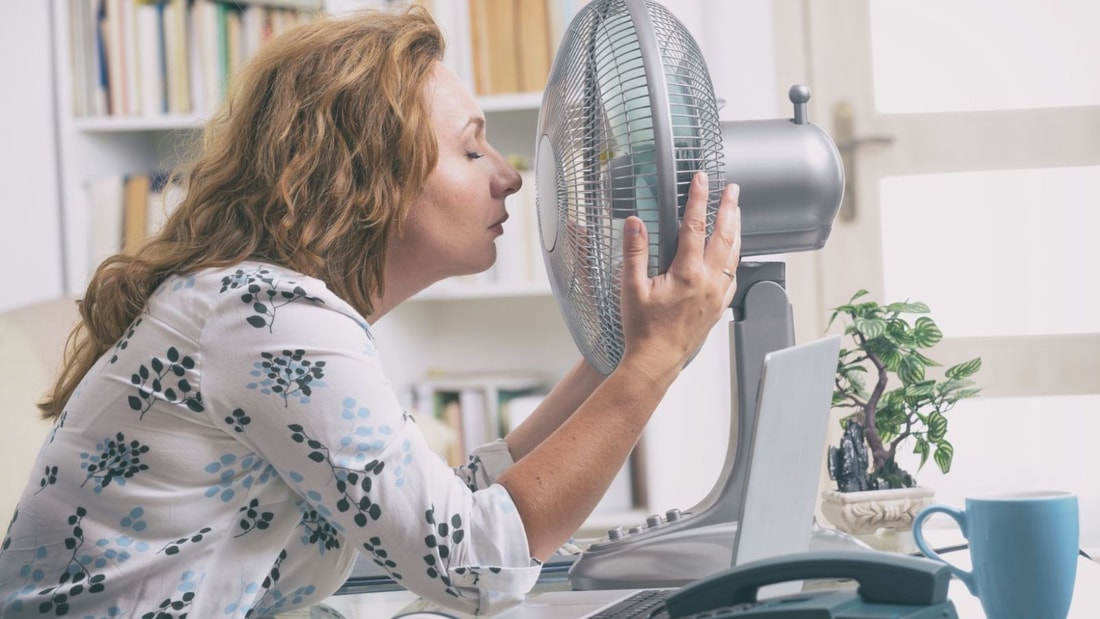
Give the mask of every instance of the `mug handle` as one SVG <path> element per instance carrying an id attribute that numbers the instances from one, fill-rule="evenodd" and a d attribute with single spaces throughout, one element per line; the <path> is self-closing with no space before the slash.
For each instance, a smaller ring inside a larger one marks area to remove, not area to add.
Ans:
<path id="1" fill-rule="evenodd" d="M 933 550 L 925 541 L 922 530 L 923 522 L 934 513 L 942 513 L 954 519 L 959 526 L 964 537 L 968 539 L 965 512 L 957 508 L 941 505 L 932 505 L 922 509 L 913 521 L 912 529 L 917 547 L 928 558 L 943 563 L 965 584 L 972 595 L 978 596 L 977 585 L 973 577 L 972 571 L 966 571 L 949 562 Z"/>

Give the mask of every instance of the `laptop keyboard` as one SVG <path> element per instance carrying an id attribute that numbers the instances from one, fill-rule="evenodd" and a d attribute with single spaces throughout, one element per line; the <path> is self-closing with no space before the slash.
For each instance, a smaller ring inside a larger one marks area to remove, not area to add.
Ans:
<path id="1" fill-rule="evenodd" d="M 651 618 L 656 619 L 668 616 L 663 607 L 665 600 L 675 591 L 671 589 L 656 589 L 639 591 L 600 611 L 590 616 L 593 619 L 632 619 Z"/>

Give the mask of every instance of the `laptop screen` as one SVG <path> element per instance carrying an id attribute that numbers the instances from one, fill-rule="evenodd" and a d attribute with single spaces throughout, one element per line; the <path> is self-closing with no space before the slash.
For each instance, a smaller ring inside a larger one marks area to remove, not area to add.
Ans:
<path id="1" fill-rule="evenodd" d="M 805 344 L 779 350 L 766 355 L 760 385 L 752 448 L 748 463 L 747 482 L 733 550 L 732 566 L 752 561 L 809 549 L 818 486 L 824 454 L 840 338 L 833 336 Z"/>

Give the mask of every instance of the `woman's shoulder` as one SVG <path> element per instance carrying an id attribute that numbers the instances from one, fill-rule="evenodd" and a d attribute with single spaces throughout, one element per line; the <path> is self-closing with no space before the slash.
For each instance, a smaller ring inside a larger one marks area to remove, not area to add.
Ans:
<path id="1" fill-rule="evenodd" d="M 270 327 L 269 323 L 283 307 L 292 304 L 299 308 L 315 308 L 320 311 L 335 312 L 353 320 L 369 333 L 369 327 L 365 319 L 348 304 L 339 297 L 321 280 L 278 265 L 253 261 L 248 261 L 226 266 L 203 269 L 189 274 L 170 276 L 152 295 L 149 306 L 151 312 L 195 320 L 199 329 L 213 315 L 246 314 L 243 319 L 255 328 Z"/>
<path id="2" fill-rule="evenodd" d="M 225 266 L 213 267 L 186 274 L 169 276 L 153 294 L 151 300 L 167 299 L 174 304 L 188 299 L 205 300 L 214 305 L 220 305 L 228 300 L 243 298 L 248 302 L 262 303 L 277 302 L 297 297 L 308 298 L 319 304 L 347 305 L 333 293 L 323 281 L 281 266 L 262 262 L 248 261 Z"/>

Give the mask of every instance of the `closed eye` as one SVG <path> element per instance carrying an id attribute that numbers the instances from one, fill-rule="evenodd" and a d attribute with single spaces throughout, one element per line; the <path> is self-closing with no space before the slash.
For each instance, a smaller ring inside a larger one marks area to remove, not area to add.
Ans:
<path id="1" fill-rule="evenodd" d="M 485 157 L 484 153 L 473 151 L 466 151 L 466 157 L 471 160 L 475 160 Z"/>

